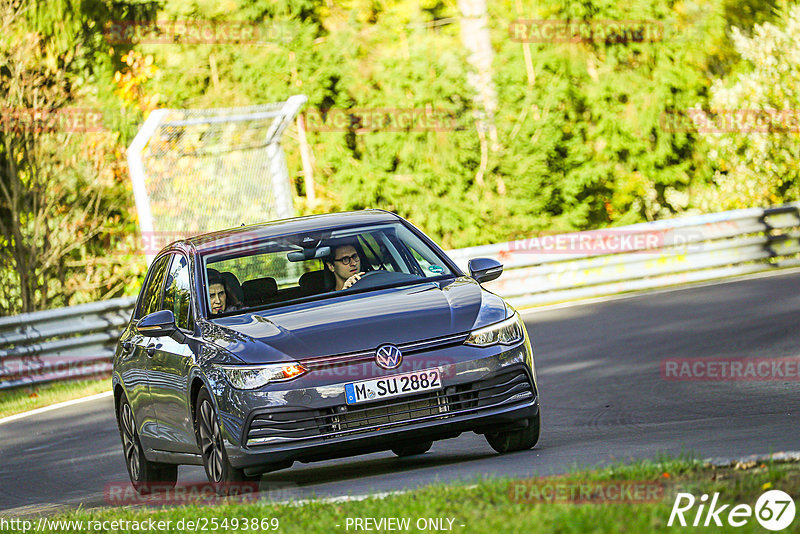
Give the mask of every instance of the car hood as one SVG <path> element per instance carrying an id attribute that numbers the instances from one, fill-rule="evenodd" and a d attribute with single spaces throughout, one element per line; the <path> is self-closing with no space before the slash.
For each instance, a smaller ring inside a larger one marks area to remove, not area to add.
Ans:
<path id="1" fill-rule="evenodd" d="M 204 337 L 234 355 L 243 362 L 252 364 L 285 361 L 375 349 L 383 343 L 398 344 L 461 333 L 505 319 L 506 307 L 502 299 L 483 289 L 471 278 L 461 277 L 440 282 L 424 282 L 408 286 L 378 290 L 357 294 L 347 294 L 326 299 L 217 319 L 213 321 L 214 328 L 207 328 Z"/>

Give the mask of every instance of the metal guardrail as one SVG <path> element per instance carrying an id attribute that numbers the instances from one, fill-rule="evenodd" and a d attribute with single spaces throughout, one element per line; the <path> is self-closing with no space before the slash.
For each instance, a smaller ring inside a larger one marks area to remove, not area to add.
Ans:
<path id="1" fill-rule="evenodd" d="M 487 288 L 505 297 L 517 308 L 713 279 L 800 265 L 800 203 L 774 208 L 756 208 L 674 219 L 594 231 L 542 236 L 505 243 L 453 250 L 447 253 L 466 270 L 468 258 L 493 257 L 505 265 L 505 272 L 498 280 L 484 284 Z M 124 298 L 9 317 L 0 318 L 0 390 L 31 384 L 80 377 L 85 378 L 110 373 L 114 346 L 121 329 L 129 321 L 135 298 Z"/>
<path id="2" fill-rule="evenodd" d="M 127 297 L 69 307 L 0 318 L 0 390 L 27 385 L 70 379 L 110 375 L 113 352 L 122 327 L 129 321 L 136 298 Z"/>
<path id="3" fill-rule="evenodd" d="M 498 280 L 483 284 L 486 288 L 506 298 L 516 307 L 526 307 L 714 279 L 800 265 L 800 202 L 773 208 L 756 208 L 658 221 L 608 229 L 553 236 L 544 236 L 498 244 L 460 249 L 447 252 L 464 270 L 470 257 L 492 257 L 505 265 L 504 273 Z"/>

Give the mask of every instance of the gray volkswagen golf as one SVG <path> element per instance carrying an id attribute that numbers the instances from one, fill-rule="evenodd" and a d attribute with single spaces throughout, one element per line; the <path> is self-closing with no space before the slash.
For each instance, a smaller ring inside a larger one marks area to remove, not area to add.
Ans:
<path id="1" fill-rule="evenodd" d="M 435 440 L 452 438 L 468 430 L 484 435 L 492 448 L 501 453 L 531 448 L 537 443 L 540 429 L 539 398 L 531 344 L 518 312 L 479 284 L 500 277 L 502 265 L 488 258 L 470 259 L 468 277 L 430 239 L 404 219 L 381 209 L 289 219 L 198 236 L 170 244 L 152 261 L 130 322 L 121 335 L 113 362 L 113 386 L 117 420 L 130 479 L 140 493 L 176 484 L 178 464 L 203 465 L 210 482 L 223 495 L 238 483 L 257 480 L 265 472 L 289 467 L 296 461 L 307 462 L 388 450 L 400 456 L 426 453 Z"/>

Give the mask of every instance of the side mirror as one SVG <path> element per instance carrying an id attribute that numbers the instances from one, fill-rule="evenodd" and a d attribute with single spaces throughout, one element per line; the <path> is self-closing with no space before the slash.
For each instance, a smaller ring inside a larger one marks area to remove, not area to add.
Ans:
<path id="1" fill-rule="evenodd" d="M 168 336 L 182 343 L 185 339 L 185 335 L 177 328 L 174 315 L 171 310 L 161 310 L 150 314 L 144 317 L 138 322 L 137 327 L 138 332 L 144 336 L 149 337 L 159 337 Z"/>
<path id="2" fill-rule="evenodd" d="M 469 260 L 468 265 L 470 276 L 480 283 L 491 281 L 496 279 L 503 273 L 503 265 L 497 261 L 489 258 L 477 258 Z"/>

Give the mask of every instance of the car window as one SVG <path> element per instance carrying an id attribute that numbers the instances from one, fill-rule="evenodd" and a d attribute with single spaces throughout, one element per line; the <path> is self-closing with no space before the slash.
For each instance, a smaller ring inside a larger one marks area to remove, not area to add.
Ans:
<path id="1" fill-rule="evenodd" d="M 188 262 L 184 256 L 180 254 L 175 254 L 169 269 L 165 286 L 165 291 L 162 309 L 171 310 L 175 317 L 177 326 L 182 329 L 193 330 L 194 326 L 193 317 L 191 311 L 191 294 L 189 278 L 189 271 Z"/>
<path id="2" fill-rule="evenodd" d="M 321 260 L 310 260 L 296 263 L 287 261 L 287 250 L 280 250 L 279 252 L 258 254 L 228 259 L 207 264 L 208 267 L 219 272 L 231 272 L 242 285 L 251 280 L 267 277 L 274 278 L 279 289 L 296 285 L 300 277 L 307 272 L 323 269 L 324 265 Z"/>
<path id="3" fill-rule="evenodd" d="M 395 272 L 401 271 L 399 264 L 389 252 L 385 242 L 386 238 L 382 233 L 374 232 L 366 232 L 358 236 L 359 242 L 364 253 L 364 258 L 373 270 L 380 269 Z"/>
<path id="4" fill-rule="evenodd" d="M 165 255 L 157 259 L 152 265 L 143 290 L 141 301 L 137 310 L 137 318 L 143 317 L 160 309 L 161 295 L 166 268 L 170 256 Z"/>
<path id="5" fill-rule="evenodd" d="M 427 277 L 434 277 L 439 276 L 447 270 L 441 261 L 417 236 L 410 234 L 404 241 L 414 261 L 419 267 L 421 272 Z"/>
<path id="6" fill-rule="evenodd" d="M 369 281 L 354 287 L 362 290 L 406 284 L 421 280 L 453 275 L 446 262 L 424 241 L 411 230 L 398 223 L 329 230 L 324 232 L 283 236 L 256 242 L 249 242 L 238 249 L 231 247 L 222 252 L 213 252 L 202 256 L 206 273 L 215 276 L 225 275 L 226 309 L 224 313 L 240 312 L 249 308 L 278 305 L 296 300 L 315 298 L 335 291 L 334 266 L 332 260 L 338 247 L 352 247 L 360 260 L 359 271 L 383 273 L 379 276 L 364 277 Z M 226 304 L 233 299 L 242 303 L 229 310 Z M 207 309 L 211 309 L 211 303 L 207 302 Z"/>

